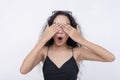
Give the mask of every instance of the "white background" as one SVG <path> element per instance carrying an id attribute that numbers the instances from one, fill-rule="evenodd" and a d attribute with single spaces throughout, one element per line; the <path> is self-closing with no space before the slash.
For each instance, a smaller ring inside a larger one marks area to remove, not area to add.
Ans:
<path id="1" fill-rule="evenodd" d="M 106 63 L 91 61 L 84 61 L 82 65 L 81 66 L 81 74 L 83 75 L 80 75 L 82 80 L 120 80 L 120 28 L 120 1 L 118 0 L 0 0 L 0 80 L 43 80 L 42 73 L 42 64 L 41 64 L 34 68 L 31 72 L 26 75 L 24 75 L 20 74 L 19 69 L 22 62 L 25 57 L 31 50 L 37 42 L 42 28 L 44 25 L 47 19 L 51 14 L 52 10 L 69 10 L 73 12 L 73 17 L 74 15 L 79 24 L 81 24 L 82 32 L 86 39 L 87 39 L 102 46 L 103 46 L 110 51 L 116 56 L 116 60 L 113 62 L 104 62 Z"/>

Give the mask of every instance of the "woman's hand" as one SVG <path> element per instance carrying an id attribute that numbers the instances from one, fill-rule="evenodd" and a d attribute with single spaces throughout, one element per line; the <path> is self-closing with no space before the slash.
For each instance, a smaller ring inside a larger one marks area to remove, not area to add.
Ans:
<path id="1" fill-rule="evenodd" d="M 68 34 L 70 38 L 76 42 L 81 43 L 82 43 L 82 42 L 84 39 L 82 35 L 81 34 L 79 26 L 78 27 L 78 24 L 76 28 L 78 29 L 73 28 L 71 25 L 66 24 L 65 23 L 62 27 L 64 31 Z"/>
<path id="2" fill-rule="evenodd" d="M 54 34 L 58 32 L 60 28 L 59 25 L 61 24 L 52 24 L 51 26 L 47 26 L 44 32 L 43 33 L 41 39 L 43 43 L 45 40 L 45 43 L 49 40 L 54 36 Z"/>

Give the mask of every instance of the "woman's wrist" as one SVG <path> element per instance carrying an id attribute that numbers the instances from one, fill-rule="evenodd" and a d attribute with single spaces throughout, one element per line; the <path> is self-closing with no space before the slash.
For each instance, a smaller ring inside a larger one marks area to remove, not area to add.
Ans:
<path id="1" fill-rule="evenodd" d="M 45 40 L 41 39 L 40 39 L 38 43 L 42 46 L 44 46 L 45 45 L 47 41 L 44 39 Z"/>
<path id="2" fill-rule="evenodd" d="M 85 46 L 87 41 L 86 39 L 79 39 L 78 42 L 80 44 L 83 46 Z"/>

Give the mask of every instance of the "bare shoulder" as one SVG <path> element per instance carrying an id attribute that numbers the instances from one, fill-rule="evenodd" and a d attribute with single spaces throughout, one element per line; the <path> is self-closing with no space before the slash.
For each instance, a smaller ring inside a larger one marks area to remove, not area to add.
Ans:
<path id="1" fill-rule="evenodd" d="M 88 52 L 90 50 L 88 48 L 84 47 L 77 47 L 73 49 L 75 49 L 75 50 L 78 54 L 82 54 Z"/>
<path id="2" fill-rule="evenodd" d="M 73 49 L 75 54 L 78 55 L 79 55 L 85 52 L 87 50 L 85 48 L 81 47 L 77 47 Z"/>

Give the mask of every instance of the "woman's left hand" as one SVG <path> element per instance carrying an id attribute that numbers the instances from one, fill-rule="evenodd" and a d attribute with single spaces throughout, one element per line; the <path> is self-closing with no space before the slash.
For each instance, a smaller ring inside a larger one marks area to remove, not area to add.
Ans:
<path id="1" fill-rule="evenodd" d="M 70 25 L 66 24 L 65 23 L 62 27 L 64 31 L 68 34 L 70 38 L 76 42 L 81 43 L 82 43 L 82 42 L 84 39 L 82 35 L 81 34 L 80 29 L 78 25 L 75 27 L 78 29 L 76 29 Z"/>

